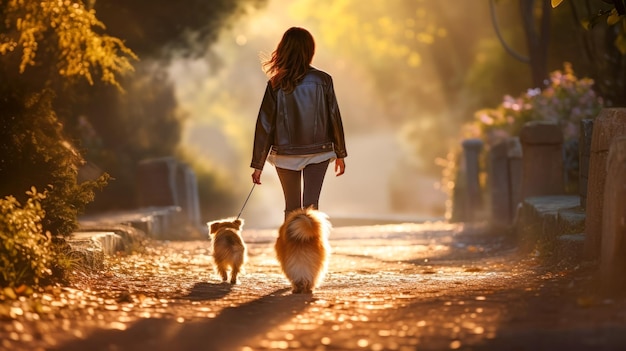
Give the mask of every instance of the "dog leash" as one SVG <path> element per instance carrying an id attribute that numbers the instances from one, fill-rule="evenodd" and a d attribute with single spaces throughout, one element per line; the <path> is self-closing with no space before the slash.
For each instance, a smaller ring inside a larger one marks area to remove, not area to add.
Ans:
<path id="1" fill-rule="evenodd" d="M 239 213 L 237 217 L 237 221 L 239 219 L 249 199 L 256 184 L 257 183 L 253 183 L 253 185 L 242 207 L 240 212 Z"/>

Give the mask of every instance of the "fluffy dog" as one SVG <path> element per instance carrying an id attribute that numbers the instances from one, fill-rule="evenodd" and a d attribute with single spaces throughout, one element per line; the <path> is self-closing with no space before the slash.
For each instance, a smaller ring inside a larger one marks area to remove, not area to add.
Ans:
<path id="1" fill-rule="evenodd" d="M 319 211 L 310 208 L 291 211 L 279 229 L 279 234 L 275 246 L 276 255 L 282 270 L 291 283 L 293 293 L 312 293 L 313 289 L 319 286 L 323 279 L 327 269 L 328 260 L 330 253 L 330 247 L 328 240 L 331 228 L 327 215 Z"/>
<path id="2" fill-rule="evenodd" d="M 223 282 L 228 281 L 228 271 L 230 268 L 230 284 L 237 284 L 237 277 L 241 270 L 247 259 L 247 249 L 244 241 L 241 235 L 241 231 L 244 221 L 241 219 L 224 219 L 207 223 L 210 234 L 209 234 L 212 244 L 212 255 L 216 266 L 216 270 L 221 277 Z"/>

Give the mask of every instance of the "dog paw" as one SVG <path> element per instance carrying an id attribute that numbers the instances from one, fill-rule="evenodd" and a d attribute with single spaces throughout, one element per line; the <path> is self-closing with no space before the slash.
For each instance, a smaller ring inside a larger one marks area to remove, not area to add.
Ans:
<path id="1" fill-rule="evenodd" d="M 311 294 L 312 290 L 311 285 L 306 282 L 300 282 L 293 285 L 292 293 L 295 294 Z"/>

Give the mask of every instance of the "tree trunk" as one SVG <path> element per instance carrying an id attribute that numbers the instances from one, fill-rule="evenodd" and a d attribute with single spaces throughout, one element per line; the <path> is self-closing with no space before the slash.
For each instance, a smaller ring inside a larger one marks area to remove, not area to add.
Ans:
<path id="1" fill-rule="evenodd" d="M 548 77 L 547 58 L 547 54 L 550 32 L 550 16 L 551 6 L 549 1 L 545 0 L 541 0 L 541 8 L 539 15 L 538 22 L 535 16 L 535 0 L 520 0 L 520 6 L 524 31 L 526 36 L 533 83 L 533 87 L 544 87 L 544 80 Z"/>

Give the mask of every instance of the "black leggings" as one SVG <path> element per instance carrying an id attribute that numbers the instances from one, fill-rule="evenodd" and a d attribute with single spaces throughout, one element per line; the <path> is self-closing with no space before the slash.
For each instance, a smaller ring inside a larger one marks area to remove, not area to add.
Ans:
<path id="1" fill-rule="evenodd" d="M 319 199 L 323 182 L 330 160 L 319 163 L 307 165 L 303 170 L 299 171 L 291 170 L 275 167 L 282 186 L 285 200 L 285 216 L 290 212 L 297 209 L 312 207 L 318 210 Z M 302 191 L 302 185 L 301 180 L 303 180 L 304 185 Z"/>

